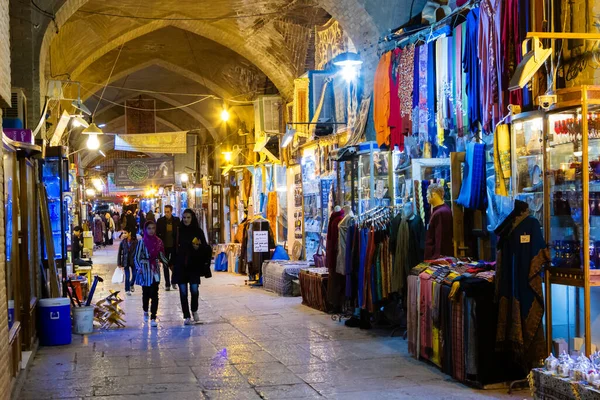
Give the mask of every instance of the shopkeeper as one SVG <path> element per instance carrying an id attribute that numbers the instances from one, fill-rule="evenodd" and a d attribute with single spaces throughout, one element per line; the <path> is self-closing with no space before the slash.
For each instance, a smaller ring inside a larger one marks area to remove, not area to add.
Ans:
<path id="1" fill-rule="evenodd" d="M 82 241 L 82 229 L 80 226 L 76 226 L 73 228 L 73 232 L 71 244 L 71 252 L 73 265 L 78 266 L 92 266 L 92 261 L 87 261 L 82 259 L 82 250 L 83 246 Z"/>
<path id="2" fill-rule="evenodd" d="M 453 223 L 452 211 L 444 202 L 445 191 L 443 186 L 437 183 L 431 183 L 427 190 L 427 200 L 432 208 L 432 212 L 426 235 L 424 260 L 431 260 L 446 256 L 454 256 Z"/>

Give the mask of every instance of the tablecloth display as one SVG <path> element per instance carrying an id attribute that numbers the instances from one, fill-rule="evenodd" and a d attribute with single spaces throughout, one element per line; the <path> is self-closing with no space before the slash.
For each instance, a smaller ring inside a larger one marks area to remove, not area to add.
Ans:
<path id="1" fill-rule="evenodd" d="M 294 261 L 270 260 L 264 262 L 262 267 L 263 283 L 264 289 L 272 291 L 282 296 L 293 296 L 293 285 L 292 281 L 297 279 L 302 268 L 309 268 L 309 262 L 303 261 Z"/>

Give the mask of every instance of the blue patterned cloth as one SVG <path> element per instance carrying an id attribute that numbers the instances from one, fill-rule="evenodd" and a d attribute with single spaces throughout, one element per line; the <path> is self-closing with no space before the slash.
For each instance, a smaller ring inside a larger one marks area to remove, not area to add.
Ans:
<path id="1" fill-rule="evenodd" d="M 463 179 L 461 188 L 457 203 L 465 208 L 485 210 L 487 204 L 485 166 L 485 145 L 471 142 L 467 146 L 465 164 L 463 172 Z"/>
<path id="2" fill-rule="evenodd" d="M 477 132 L 482 119 L 482 102 L 480 86 L 481 78 L 481 70 L 478 56 L 479 34 L 479 8 L 473 8 L 467 16 L 466 27 L 466 39 L 463 57 L 463 70 L 466 75 L 466 90 L 468 102 L 468 109 L 470 132 Z"/>

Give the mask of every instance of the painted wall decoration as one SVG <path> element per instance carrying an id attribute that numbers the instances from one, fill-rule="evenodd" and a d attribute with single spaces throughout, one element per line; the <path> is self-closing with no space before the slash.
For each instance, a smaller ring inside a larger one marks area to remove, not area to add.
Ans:
<path id="1" fill-rule="evenodd" d="M 332 18 L 325 25 L 316 28 L 315 47 L 315 69 L 320 70 L 324 69 L 325 65 L 336 56 L 345 52 L 356 52 L 357 50 L 349 36 L 344 32 L 338 21 Z"/>

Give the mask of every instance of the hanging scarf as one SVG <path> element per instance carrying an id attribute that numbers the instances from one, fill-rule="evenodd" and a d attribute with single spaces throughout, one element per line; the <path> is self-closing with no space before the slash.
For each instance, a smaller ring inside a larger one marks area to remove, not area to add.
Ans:
<path id="1" fill-rule="evenodd" d="M 162 240 L 155 235 L 150 236 L 147 232 L 148 225 L 157 225 L 152 221 L 147 221 L 144 227 L 145 234 L 143 238 L 143 241 L 149 256 L 149 260 L 151 269 L 154 272 L 158 271 L 158 264 L 157 262 L 160 254 L 164 252 L 164 246 Z"/>

